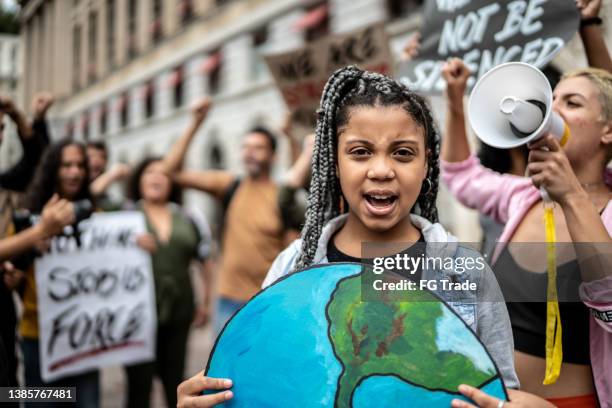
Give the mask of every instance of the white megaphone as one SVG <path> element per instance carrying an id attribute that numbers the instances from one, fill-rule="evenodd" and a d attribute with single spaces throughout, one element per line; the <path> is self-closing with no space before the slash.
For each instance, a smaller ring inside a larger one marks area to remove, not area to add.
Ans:
<path id="1" fill-rule="evenodd" d="M 507 149 L 517 147 L 536 140 L 548 133 L 554 135 L 563 146 L 569 137 L 569 129 L 561 117 L 552 110 L 552 89 L 545 75 L 537 68 L 529 64 L 518 62 L 509 62 L 495 67 L 483 75 L 474 86 L 470 96 L 468 108 L 468 116 L 471 126 L 478 138 L 490 146 Z M 549 196 L 542 190 L 545 199 Z"/>

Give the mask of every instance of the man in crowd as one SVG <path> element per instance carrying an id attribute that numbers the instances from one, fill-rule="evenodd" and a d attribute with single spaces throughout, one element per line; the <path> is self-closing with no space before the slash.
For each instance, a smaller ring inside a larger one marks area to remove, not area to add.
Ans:
<path id="1" fill-rule="evenodd" d="M 241 158 L 246 174 L 242 177 L 226 170 L 194 170 L 178 171 L 190 143 L 207 115 L 211 104 L 207 99 L 194 106 L 195 118 L 185 133 L 175 144 L 164 160 L 167 171 L 172 174 L 181 186 L 206 192 L 223 204 L 225 211 L 225 216 L 222 237 L 222 257 L 218 282 L 217 318 L 214 325 L 218 334 L 227 320 L 259 290 L 269 268 L 274 259 L 295 235 L 285 228 L 281 219 L 278 201 L 279 186 L 271 179 L 271 172 L 275 157 L 276 147 L 276 139 L 270 131 L 263 127 L 255 127 L 244 135 L 241 145 Z"/>

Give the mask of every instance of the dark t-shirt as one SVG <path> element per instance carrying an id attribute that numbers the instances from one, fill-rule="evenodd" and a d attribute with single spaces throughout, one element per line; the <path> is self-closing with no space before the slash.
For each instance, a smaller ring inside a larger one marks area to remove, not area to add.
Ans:
<path id="1" fill-rule="evenodd" d="M 329 262 L 344 262 L 361 263 L 369 265 L 373 265 L 373 259 L 369 258 L 363 259 L 348 255 L 340 251 L 336 246 L 334 242 L 335 235 L 328 241 L 327 252 L 327 257 Z M 425 241 L 422 232 L 416 244 L 411 246 L 400 252 L 401 255 L 405 254 L 411 257 L 424 257 Z M 419 267 L 416 271 L 408 273 L 406 271 L 398 270 L 394 271 L 409 279 L 417 281 L 421 280 L 422 274 L 422 267 L 419 263 Z"/>

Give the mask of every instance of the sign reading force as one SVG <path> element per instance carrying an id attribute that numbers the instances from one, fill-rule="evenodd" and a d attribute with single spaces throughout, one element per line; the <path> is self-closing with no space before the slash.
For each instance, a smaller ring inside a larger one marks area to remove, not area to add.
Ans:
<path id="1" fill-rule="evenodd" d="M 401 64 L 398 74 L 401 82 L 422 92 L 431 93 L 439 93 L 445 88 L 441 72 L 444 61 L 451 57 L 462 58 L 474 75 L 468 82 L 468 87 L 472 87 L 476 80 L 493 67 L 509 61 L 520 61 L 542 68 L 559 52 L 575 33 L 578 27 L 580 17 L 573 0 L 525 0 L 503 1 L 479 0 L 432 0 L 425 3 L 421 50 L 418 58 Z"/>
<path id="2" fill-rule="evenodd" d="M 150 256 L 136 245 L 136 236 L 146 232 L 143 214 L 136 212 L 117 212 L 93 215 L 79 224 L 78 233 L 70 237 L 63 236 L 53 238 L 49 254 L 37 259 L 35 264 L 39 319 L 41 372 L 43 380 L 48 381 L 114 364 L 127 364 L 154 359 L 156 324 L 156 313 Z"/>

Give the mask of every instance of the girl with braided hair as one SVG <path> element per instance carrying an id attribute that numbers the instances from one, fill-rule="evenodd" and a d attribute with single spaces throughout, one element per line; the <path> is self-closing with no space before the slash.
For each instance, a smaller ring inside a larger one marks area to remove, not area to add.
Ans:
<path id="1" fill-rule="evenodd" d="M 274 262 L 263 285 L 268 286 L 282 276 L 317 264 L 329 262 L 372 262 L 361 258 L 363 242 L 381 244 L 427 242 L 427 256 L 446 258 L 476 258 L 480 256 L 477 252 L 459 245 L 456 239 L 439 224 L 436 204 L 439 170 L 439 134 L 426 101 L 420 96 L 388 77 L 349 66 L 336 71 L 327 82 L 321 101 L 313 155 L 311 184 L 305 223 L 300 238 L 282 252 Z M 467 280 L 478 282 L 478 293 L 462 293 L 461 298 L 449 299 L 449 292 L 440 290 L 437 294 L 448 302 L 478 335 L 493 356 L 508 387 L 515 388 L 518 384 L 513 364 L 511 330 L 507 311 L 498 285 L 489 267 L 457 274 L 454 270 L 435 270 L 427 264 L 413 276 L 425 280 L 450 279 L 456 281 Z M 488 302 L 479 302 L 484 296 Z"/>
<path id="2" fill-rule="evenodd" d="M 316 129 L 309 199 L 301 239 L 296 240 L 276 258 L 264 282 L 264 288 L 283 276 L 316 264 L 331 262 L 361 262 L 362 242 L 382 244 L 426 242 L 428 255 L 467 259 L 479 256 L 476 252 L 463 247 L 439 224 L 437 210 L 439 135 L 430 111 L 424 99 L 388 77 L 349 66 L 338 70 L 329 79 L 323 91 Z M 415 275 L 425 280 L 448 279 L 458 283 L 467 280 L 478 283 L 479 291 L 442 291 L 438 292 L 477 334 L 491 353 L 508 387 L 518 388 L 512 357 L 513 347 L 509 318 L 497 283 L 488 266 L 475 273 L 433 269 L 425 265 Z M 199 375 L 179 389 L 179 403 L 196 397 L 200 406 L 206 406 L 204 399 L 214 404 L 233 397 L 231 390 L 197 397 L 189 389 L 215 388 L 220 390 L 232 386 L 229 380 L 212 379 Z M 479 302 L 486 289 L 489 302 Z"/>

